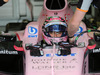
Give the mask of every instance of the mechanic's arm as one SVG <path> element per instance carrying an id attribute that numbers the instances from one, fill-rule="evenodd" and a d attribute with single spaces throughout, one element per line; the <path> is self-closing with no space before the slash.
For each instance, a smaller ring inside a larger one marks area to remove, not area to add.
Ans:
<path id="1" fill-rule="evenodd" d="M 1 6 L 8 2 L 10 0 L 0 0 L 0 6 Z"/>
<path id="2" fill-rule="evenodd" d="M 80 23 L 84 16 L 85 16 L 86 12 L 88 12 L 88 10 L 93 0 L 79 0 L 76 11 L 75 12 L 73 16 L 69 22 L 68 27 L 68 33 L 69 37 L 72 37 L 77 31 L 79 27 Z"/>
<path id="3" fill-rule="evenodd" d="M 84 12 L 77 9 L 79 8 L 77 8 L 73 16 L 69 22 L 68 27 L 68 33 L 69 37 L 75 36 L 74 35 L 77 31 L 79 28 L 80 23 L 84 17 L 86 13 L 87 12 Z"/>

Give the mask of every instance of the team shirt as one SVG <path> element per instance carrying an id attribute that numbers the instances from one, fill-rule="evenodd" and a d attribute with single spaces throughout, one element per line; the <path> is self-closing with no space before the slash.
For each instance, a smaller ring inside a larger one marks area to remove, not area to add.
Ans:
<path id="1" fill-rule="evenodd" d="M 82 12 L 87 12 L 88 11 L 91 4 L 93 0 L 79 0 L 77 7 L 77 10 L 84 11 Z"/>

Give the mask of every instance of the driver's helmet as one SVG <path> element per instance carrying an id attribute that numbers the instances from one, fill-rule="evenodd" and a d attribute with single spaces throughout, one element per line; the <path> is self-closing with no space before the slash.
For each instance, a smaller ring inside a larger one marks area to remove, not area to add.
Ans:
<path id="1" fill-rule="evenodd" d="M 57 16 L 48 17 L 45 21 L 44 25 L 42 26 L 43 37 L 46 42 L 47 43 L 49 44 L 52 45 L 53 43 L 58 44 L 59 42 L 62 42 L 62 41 L 67 41 L 67 38 L 68 36 L 67 36 L 67 25 L 64 19 L 62 18 Z M 51 36 L 52 33 L 53 35 L 59 35 L 59 36 Z M 60 34 L 60 35 L 59 35 Z"/>

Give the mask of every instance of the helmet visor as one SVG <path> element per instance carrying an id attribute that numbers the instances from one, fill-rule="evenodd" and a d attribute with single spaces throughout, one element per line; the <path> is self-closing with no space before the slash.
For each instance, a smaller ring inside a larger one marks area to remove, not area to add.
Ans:
<path id="1" fill-rule="evenodd" d="M 48 26 L 46 29 L 47 32 L 65 32 L 66 31 L 66 27 L 62 25 L 50 25 L 52 26 Z"/>
<path id="2" fill-rule="evenodd" d="M 48 26 L 46 29 L 46 30 L 47 35 L 45 36 L 52 37 L 62 37 L 67 35 L 66 27 L 62 25 L 50 25 L 52 26 Z"/>

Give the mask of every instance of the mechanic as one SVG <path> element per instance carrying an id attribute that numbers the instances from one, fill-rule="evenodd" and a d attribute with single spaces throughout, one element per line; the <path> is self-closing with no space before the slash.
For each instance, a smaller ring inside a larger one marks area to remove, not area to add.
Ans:
<path id="1" fill-rule="evenodd" d="M 0 6 L 1 6 L 8 2 L 10 0 L 0 0 Z"/>
<path id="2" fill-rule="evenodd" d="M 79 0 L 77 7 L 74 14 L 69 22 L 68 27 L 68 33 L 70 40 L 70 42 L 73 42 L 74 40 L 74 35 L 77 31 L 81 22 L 84 17 L 86 13 L 86 11 L 87 13 L 91 4 L 92 4 L 97 8 L 100 10 L 100 0 Z"/>

